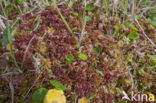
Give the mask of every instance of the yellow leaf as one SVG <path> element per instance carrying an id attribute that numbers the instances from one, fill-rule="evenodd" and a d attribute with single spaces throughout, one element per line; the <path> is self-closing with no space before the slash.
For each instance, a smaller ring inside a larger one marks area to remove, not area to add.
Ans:
<path id="1" fill-rule="evenodd" d="M 64 92 L 61 90 L 54 89 L 50 89 L 46 95 L 44 99 L 44 103 L 66 103 L 66 97 L 64 96 Z"/>
<path id="2" fill-rule="evenodd" d="M 131 25 L 130 24 L 130 28 L 135 31 L 139 31 L 138 30 L 135 26 Z"/>
<path id="3" fill-rule="evenodd" d="M 51 28 L 50 27 L 48 31 L 49 33 L 53 31 L 55 29 L 52 27 Z"/>
<path id="4" fill-rule="evenodd" d="M 119 47 L 123 47 L 124 46 L 124 42 L 123 41 L 119 41 L 118 43 Z"/>
<path id="5" fill-rule="evenodd" d="M 7 44 L 6 47 L 6 49 L 10 51 L 10 44 Z M 13 48 L 14 50 L 14 47 Z"/>
<path id="6" fill-rule="evenodd" d="M 10 50 L 10 45 L 8 43 L 6 46 L 7 51 L 8 50 Z"/>
<path id="7" fill-rule="evenodd" d="M 45 52 L 46 51 L 46 47 L 44 43 L 41 43 L 40 50 L 41 52 Z"/>
<path id="8" fill-rule="evenodd" d="M 87 101 L 86 97 L 83 97 L 79 99 L 78 102 L 79 103 L 88 103 L 88 99 Z"/>

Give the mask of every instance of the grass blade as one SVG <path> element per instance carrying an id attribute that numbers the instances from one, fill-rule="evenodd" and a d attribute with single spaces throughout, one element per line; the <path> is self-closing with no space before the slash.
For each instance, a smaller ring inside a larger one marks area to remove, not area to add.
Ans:
<path id="1" fill-rule="evenodd" d="M 20 73 L 22 73 L 22 72 L 19 67 L 14 55 L 13 49 L 12 38 L 11 32 L 9 28 L 9 24 L 7 19 L 7 26 L 8 38 L 10 49 L 11 55 L 14 61 L 14 63 Z"/>
<path id="2" fill-rule="evenodd" d="M 73 33 L 71 28 L 70 27 L 62 14 L 56 4 L 56 0 L 54 0 L 54 8 L 56 8 L 58 13 L 60 16 L 62 20 L 71 34 L 78 45 L 78 40 L 76 38 L 75 34 Z"/>

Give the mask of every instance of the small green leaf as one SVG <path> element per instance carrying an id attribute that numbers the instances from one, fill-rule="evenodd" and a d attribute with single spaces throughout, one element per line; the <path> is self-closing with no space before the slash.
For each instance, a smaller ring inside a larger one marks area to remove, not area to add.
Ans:
<path id="1" fill-rule="evenodd" d="M 134 26 L 131 24 L 130 27 L 132 30 L 137 31 L 139 30 Z"/>
<path id="2" fill-rule="evenodd" d="M 125 84 L 130 85 L 131 83 L 131 79 L 124 79 Z"/>
<path id="3" fill-rule="evenodd" d="M 39 89 L 35 91 L 32 95 L 32 97 L 33 103 L 43 103 L 44 98 L 48 91 L 46 88 L 39 88 Z"/>
<path id="4" fill-rule="evenodd" d="M 18 8 L 14 3 L 10 2 L 8 2 L 8 6 L 9 5 L 17 9 Z"/>
<path id="5" fill-rule="evenodd" d="M 148 56 L 150 57 L 150 60 L 152 65 L 156 65 L 156 56 L 152 55 Z"/>
<path id="6" fill-rule="evenodd" d="M 7 1 L 6 0 L 2 0 L 2 1 L 6 7 L 7 4 Z"/>
<path id="7" fill-rule="evenodd" d="M 92 49 L 97 53 L 100 53 L 100 48 L 98 47 L 96 47 Z"/>
<path id="8" fill-rule="evenodd" d="M 142 69 L 138 69 L 138 73 L 142 76 L 144 76 L 145 75 L 145 71 Z"/>
<path id="9" fill-rule="evenodd" d="M 156 27 L 156 21 L 151 21 L 151 24 Z"/>
<path id="10" fill-rule="evenodd" d="M 91 99 L 95 98 L 95 94 L 93 93 L 92 92 L 88 98 L 88 100 L 93 100 Z"/>
<path id="11" fill-rule="evenodd" d="M 119 47 L 123 47 L 124 46 L 124 42 L 123 41 L 119 41 L 118 43 Z"/>
<path id="12" fill-rule="evenodd" d="M 91 11 L 95 9 L 95 6 L 92 4 L 87 4 L 86 7 L 85 11 L 86 10 L 87 11 Z"/>
<path id="13" fill-rule="evenodd" d="M 52 5 L 52 1 L 49 1 L 49 5 Z"/>
<path id="14" fill-rule="evenodd" d="M 73 11 L 69 12 L 72 14 L 70 15 L 77 16 L 78 16 L 78 13 L 76 12 L 71 12 Z"/>
<path id="15" fill-rule="evenodd" d="M 9 30 L 11 34 L 12 31 L 11 26 L 7 26 L 3 33 L 3 37 L 1 41 L 2 46 L 5 46 L 8 42 L 9 44 L 8 35 L 8 30 Z"/>
<path id="16" fill-rule="evenodd" d="M 36 23 L 34 26 L 34 27 L 33 31 L 37 30 L 39 26 L 39 23 Z"/>
<path id="17" fill-rule="evenodd" d="M 76 31 L 77 29 L 77 27 L 73 27 L 72 30 L 72 31 Z"/>
<path id="18" fill-rule="evenodd" d="M 155 16 L 155 14 L 154 13 L 150 13 L 146 16 L 148 16 L 148 19 L 154 20 Z"/>
<path id="19" fill-rule="evenodd" d="M 52 85 L 56 88 L 62 90 L 66 90 L 66 87 L 62 84 L 59 82 L 55 80 L 50 80 L 50 84 Z"/>
<path id="20" fill-rule="evenodd" d="M 107 34 L 103 34 L 107 37 L 110 36 L 106 33 Z"/>
<path id="21" fill-rule="evenodd" d="M 68 7 L 72 8 L 73 4 L 74 4 L 75 0 L 69 0 L 71 1 L 67 2 Z"/>
<path id="22" fill-rule="evenodd" d="M 84 54 L 80 52 L 79 51 L 78 56 L 79 58 L 83 60 L 87 60 L 87 56 Z"/>
<path id="23" fill-rule="evenodd" d="M 125 21 L 124 24 L 126 27 L 129 27 L 130 25 L 131 24 L 127 21 Z"/>
<path id="24" fill-rule="evenodd" d="M 148 18 L 148 21 L 154 26 L 156 26 L 156 20 L 151 20 L 153 19 Z"/>
<path id="25" fill-rule="evenodd" d="M 39 18 L 39 16 L 36 16 L 35 20 L 33 21 L 36 22 L 37 22 Z"/>
<path id="26" fill-rule="evenodd" d="M 90 16 L 86 16 L 86 22 L 90 21 L 91 19 L 91 17 Z"/>
<path id="27" fill-rule="evenodd" d="M 115 32 L 114 30 L 115 33 L 119 31 L 121 27 L 121 25 L 120 24 L 116 24 L 114 28 L 115 28 Z"/>
<path id="28" fill-rule="evenodd" d="M 126 59 L 128 62 L 132 62 L 133 60 L 133 55 L 132 54 L 128 54 L 126 57 Z"/>
<path id="29" fill-rule="evenodd" d="M 7 15 L 11 12 L 11 8 L 5 8 L 5 12 L 7 16 L 9 16 Z"/>
<path id="30" fill-rule="evenodd" d="M 74 58 L 73 54 L 69 53 L 66 60 L 66 64 L 71 63 L 74 59 Z"/>
<path id="31" fill-rule="evenodd" d="M 130 35 L 129 33 L 127 37 L 130 39 L 137 39 L 139 36 L 140 35 L 136 32 L 131 32 Z"/>
<path id="32" fill-rule="evenodd" d="M 133 16 L 136 18 L 134 19 L 139 19 L 139 16 L 137 15 Z"/>
<path id="33" fill-rule="evenodd" d="M 20 4 L 24 4 L 24 0 L 17 0 L 17 3 Z"/>
<path id="34" fill-rule="evenodd" d="M 135 26 L 131 24 L 127 21 L 125 21 L 124 24 L 126 27 L 130 27 L 132 30 L 137 31 L 139 30 L 135 27 Z"/>

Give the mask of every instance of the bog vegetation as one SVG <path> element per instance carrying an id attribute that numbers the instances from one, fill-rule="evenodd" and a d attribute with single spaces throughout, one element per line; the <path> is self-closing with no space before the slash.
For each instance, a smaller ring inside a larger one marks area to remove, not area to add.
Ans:
<path id="1" fill-rule="evenodd" d="M 131 92 L 138 93 L 146 93 L 150 98 L 150 94 L 156 95 L 156 0 L 2 0 L 0 3 L 0 103 L 79 103 L 135 103 L 135 101 L 123 100 L 122 98 L 124 94 L 131 95 Z M 142 102 L 136 101 L 136 103 L 140 103 Z"/>

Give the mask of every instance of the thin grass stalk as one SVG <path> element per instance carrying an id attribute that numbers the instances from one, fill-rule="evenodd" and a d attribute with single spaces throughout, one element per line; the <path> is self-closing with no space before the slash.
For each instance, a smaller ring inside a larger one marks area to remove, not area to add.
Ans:
<path id="1" fill-rule="evenodd" d="M 108 10 L 109 0 L 103 0 L 104 5 L 106 13 L 107 15 L 109 11 Z"/>
<path id="2" fill-rule="evenodd" d="M 85 12 L 86 4 L 86 0 L 84 0 L 84 6 L 83 17 L 83 21 L 82 25 L 83 23 L 82 28 L 81 35 L 79 41 L 79 47 L 81 46 L 81 42 L 83 38 L 85 30 L 86 24 L 86 10 Z M 81 48 L 79 48 L 79 49 L 80 49 Z"/>
<path id="3" fill-rule="evenodd" d="M 134 20 L 135 18 L 135 14 L 136 4 L 136 0 L 133 0 L 132 9 L 132 14 L 131 14 L 133 18 Z"/>
<path id="4" fill-rule="evenodd" d="M 78 41 L 75 35 L 72 31 L 72 30 L 68 24 L 64 17 L 60 11 L 56 3 L 56 0 L 54 0 L 54 8 L 56 8 L 58 13 L 60 16 L 62 20 L 66 26 L 68 30 L 69 31 L 76 42 L 78 45 Z"/>
<path id="5" fill-rule="evenodd" d="M 123 12 L 123 22 L 125 20 L 127 13 L 128 4 L 128 0 L 125 0 L 124 2 L 120 0 L 119 1 L 119 3 L 121 8 Z"/>
<path id="6" fill-rule="evenodd" d="M 9 25 L 8 19 L 7 21 L 7 27 L 8 37 L 10 49 L 11 55 L 13 59 L 15 65 L 20 73 L 22 73 L 22 71 L 21 71 L 19 66 L 18 65 L 18 64 L 14 55 L 13 49 L 12 38 L 11 32 L 9 28 L 10 28 Z"/>

